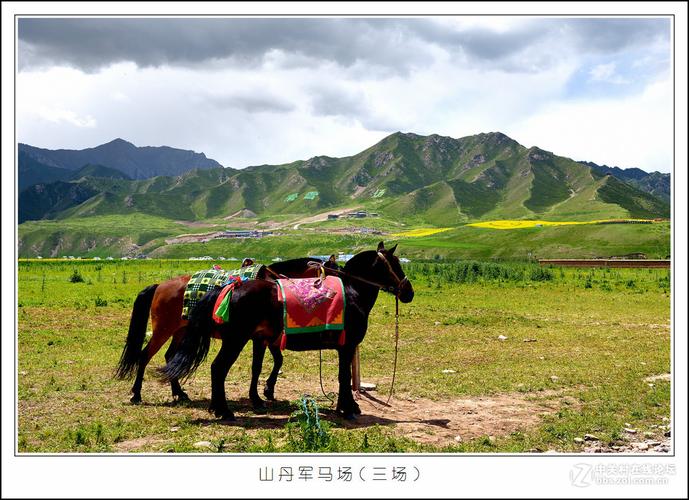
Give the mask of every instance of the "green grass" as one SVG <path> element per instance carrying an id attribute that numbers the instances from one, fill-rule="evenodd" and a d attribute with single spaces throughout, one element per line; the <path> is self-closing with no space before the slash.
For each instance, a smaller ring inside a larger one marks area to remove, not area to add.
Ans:
<path id="1" fill-rule="evenodd" d="M 671 228 L 669 223 L 641 225 L 628 224 L 594 225 L 581 225 L 531 228 L 508 230 L 497 230 L 465 226 L 453 230 L 422 238 L 407 238 L 399 243 L 405 255 L 413 258 L 432 257 L 471 259 L 513 259 L 520 260 L 530 258 L 587 258 L 606 257 L 640 252 L 646 254 L 648 258 L 665 259 L 670 253 L 670 232 Z"/>
<path id="2" fill-rule="evenodd" d="M 329 402 L 318 398 L 329 439 L 321 442 L 300 425 L 298 400 L 283 400 L 290 391 L 319 395 L 318 352 L 287 353 L 276 391 L 279 401 L 266 416 L 252 414 L 247 403 L 251 350 L 246 348 L 229 374 L 226 387 L 244 426 L 224 426 L 205 412 L 210 385 L 208 367 L 219 346 L 214 341 L 209 358 L 185 387 L 193 401 L 190 405 L 172 406 L 168 387 L 155 382 L 152 368 L 162 363 L 162 351 L 151 363 L 143 388 L 144 405 L 132 406 L 128 401 L 131 382 L 114 381 L 112 377 L 125 337 L 133 300 L 146 285 L 201 268 L 202 263 L 179 260 L 154 261 L 48 262 L 20 262 L 18 280 L 18 448 L 20 452 L 86 452 L 128 450 L 162 452 L 284 452 L 310 449 L 338 452 L 523 452 L 533 450 L 581 451 L 573 439 L 594 432 L 606 442 L 617 442 L 626 424 L 650 433 L 670 415 L 670 383 L 659 381 L 652 388 L 643 378 L 670 370 L 670 283 L 668 270 L 548 269 L 521 263 L 414 263 L 406 268 L 417 292 L 413 303 L 401 306 L 401 337 L 395 395 L 437 401 L 511 394 L 552 402 L 557 408 L 531 426 L 513 432 L 442 445 L 424 444 L 387 423 L 350 428 L 328 409 Z M 360 355 L 366 380 L 379 384 L 382 397 L 389 387 L 394 350 L 393 333 L 394 300 L 383 293 L 374 309 Z M 327 391 L 337 390 L 337 361 L 334 352 L 323 352 L 323 384 Z M 193 444 L 208 440 L 210 447 L 199 449 Z M 75 270 L 84 281 L 71 283 Z M 457 370 L 453 375 L 442 374 L 444 367 Z M 266 357 L 263 377 L 267 376 L 270 360 Z"/>
<path id="3" fill-rule="evenodd" d="M 364 203 L 367 210 L 380 213 L 378 217 L 302 223 L 296 231 L 293 226 L 304 217 L 297 214 L 283 214 L 274 218 L 265 216 L 249 219 L 210 218 L 195 226 L 158 217 L 139 214 L 100 216 L 27 222 L 19 226 L 19 257 L 50 256 L 115 257 L 142 253 L 158 258 L 185 258 L 204 255 L 241 257 L 246 254 L 268 259 L 278 256 L 285 258 L 302 256 L 306 254 L 328 254 L 339 251 L 350 253 L 360 250 L 405 229 L 456 226 L 453 230 L 423 238 L 407 238 L 402 241 L 403 255 L 414 258 L 477 259 L 527 259 L 529 254 L 541 258 L 592 258 L 641 252 L 652 258 L 666 258 L 670 253 L 670 222 L 642 225 L 588 225 L 548 227 L 502 231 L 458 225 L 457 219 L 439 216 L 445 209 L 444 203 L 452 201 L 447 186 L 438 184 L 433 189 L 438 198 L 431 197 L 425 201 L 411 197 L 409 203 L 429 203 L 426 214 L 434 214 L 432 224 L 402 209 L 397 217 L 385 214 L 383 201 Z M 242 240 L 218 239 L 207 242 L 167 244 L 166 240 L 183 234 L 216 232 L 228 228 L 250 228 L 274 230 L 275 235 L 261 239 Z M 546 220 L 589 220 L 597 214 L 579 210 L 578 205 L 566 202 L 557 209 L 567 211 L 569 217 L 548 216 Z M 357 232 L 361 227 L 382 231 L 383 236 L 333 233 L 332 229 L 349 229 Z M 272 222 L 279 224 L 279 228 L 273 227 Z"/>

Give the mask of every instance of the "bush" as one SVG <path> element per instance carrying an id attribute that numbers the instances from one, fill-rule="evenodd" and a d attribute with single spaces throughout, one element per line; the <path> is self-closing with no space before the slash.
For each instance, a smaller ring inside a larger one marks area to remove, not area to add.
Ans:
<path id="1" fill-rule="evenodd" d="M 84 282 L 84 279 L 78 270 L 75 268 L 69 280 L 70 282 L 75 283 L 79 283 Z"/>
<path id="2" fill-rule="evenodd" d="M 504 263 L 469 261 L 444 264 L 426 263 L 415 263 L 405 266 L 405 271 L 411 281 L 420 277 L 431 278 L 434 283 L 464 283 L 487 282 L 513 282 L 517 283 L 527 281 L 550 281 L 554 279 L 554 274 L 551 269 L 543 268 L 538 265 L 522 263 Z"/>
<path id="3" fill-rule="evenodd" d="M 329 425 L 325 422 L 321 422 L 318 413 L 318 406 L 315 400 L 311 398 L 303 397 L 298 401 L 300 408 L 291 415 L 290 420 L 286 425 L 288 432 L 288 438 L 290 447 L 295 451 L 302 452 L 314 452 L 327 450 L 331 442 L 331 436 L 329 430 Z M 296 421 L 292 422 L 293 417 Z"/>
<path id="4" fill-rule="evenodd" d="M 549 281 L 553 279 L 553 274 L 551 270 L 546 268 L 541 267 L 537 267 L 532 269 L 530 277 L 531 281 Z"/>

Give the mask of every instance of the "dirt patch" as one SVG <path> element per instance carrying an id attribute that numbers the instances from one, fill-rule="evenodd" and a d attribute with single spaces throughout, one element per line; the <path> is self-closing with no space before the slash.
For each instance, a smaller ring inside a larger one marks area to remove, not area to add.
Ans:
<path id="1" fill-rule="evenodd" d="M 651 376 L 644 378 L 645 383 L 646 382 L 667 381 L 671 381 L 671 376 L 670 372 L 665 374 L 660 374 Z"/>
<path id="2" fill-rule="evenodd" d="M 537 393 L 509 393 L 471 398 L 435 400 L 395 396 L 387 407 L 385 403 L 387 396 L 373 392 L 361 392 L 357 401 L 363 414 L 353 421 L 338 420 L 338 424 L 351 429 L 362 428 L 378 425 L 391 428 L 396 435 L 406 437 L 420 443 L 442 446 L 464 442 L 482 436 L 504 436 L 516 431 L 523 431 L 542 424 L 542 416 L 557 412 L 565 402 L 572 408 L 577 406 L 578 402 L 560 391 L 544 391 Z M 282 427 L 286 416 L 273 408 L 268 415 L 256 416 L 247 405 L 235 408 L 240 424 L 252 421 L 264 428 Z M 324 409 L 324 418 L 329 419 L 333 416 L 331 411 Z M 296 393 L 292 399 L 300 398 Z"/>
<path id="3" fill-rule="evenodd" d="M 242 209 L 226 217 L 224 217 L 224 220 L 229 220 L 235 218 L 256 218 L 257 214 L 252 211 L 248 209 Z"/>
<path id="4" fill-rule="evenodd" d="M 316 215 L 307 217 L 294 221 L 293 229 L 298 229 L 301 224 L 305 224 L 314 222 L 323 221 L 327 220 L 327 215 L 342 215 L 346 213 L 358 210 L 362 208 L 361 206 L 356 206 L 354 207 L 350 207 L 345 209 L 341 209 L 333 211 L 328 211 L 322 212 Z"/>
<path id="5" fill-rule="evenodd" d="M 562 398 L 552 398 L 556 393 L 539 393 L 539 397 L 520 393 L 495 395 L 472 398 L 435 401 L 420 398 L 414 399 L 392 398 L 389 408 L 385 406 L 385 398 L 378 399 L 372 394 L 364 392 L 358 400 L 362 414 L 355 422 L 347 426 L 358 427 L 379 424 L 395 425 L 396 433 L 419 442 L 440 446 L 469 440 L 481 436 L 496 436 L 505 435 L 539 425 L 542 421 L 541 416 L 555 412 L 560 408 Z"/>
<path id="6" fill-rule="evenodd" d="M 164 241 L 168 244 L 184 243 L 201 242 L 205 242 L 220 236 L 225 233 L 222 231 L 216 231 L 218 232 L 203 233 L 187 234 L 179 235 L 172 238 L 168 238 Z"/>

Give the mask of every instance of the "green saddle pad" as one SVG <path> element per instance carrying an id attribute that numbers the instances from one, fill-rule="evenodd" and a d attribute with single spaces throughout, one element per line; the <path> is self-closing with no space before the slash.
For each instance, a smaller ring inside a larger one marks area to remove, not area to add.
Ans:
<path id="1" fill-rule="evenodd" d="M 189 319 L 189 314 L 193 309 L 201 298 L 210 290 L 222 286 L 228 281 L 231 276 L 235 276 L 239 277 L 244 281 L 256 278 L 264 266 L 260 264 L 256 264 L 231 271 L 218 270 L 212 269 L 199 271 L 193 274 L 185 289 L 183 300 L 182 319 L 186 320 Z"/>

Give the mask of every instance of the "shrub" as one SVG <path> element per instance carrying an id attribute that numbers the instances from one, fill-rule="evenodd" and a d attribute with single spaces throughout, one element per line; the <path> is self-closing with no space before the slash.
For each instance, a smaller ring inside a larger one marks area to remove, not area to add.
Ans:
<path id="1" fill-rule="evenodd" d="M 288 432 L 288 437 L 290 446 L 294 451 L 305 452 L 325 451 L 331 443 L 331 436 L 329 430 L 329 425 L 325 422 L 321 422 L 318 413 L 318 405 L 314 399 L 306 397 L 302 397 L 299 401 L 300 408 L 291 415 L 290 420 L 286 425 Z M 296 421 L 292 422 L 293 417 Z"/>
<path id="2" fill-rule="evenodd" d="M 84 279 L 80 272 L 75 268 L 74 267 L 72 275 L 70 277 L 69 281 L 73 283 L 79 283 L 84 282 Z"/>

